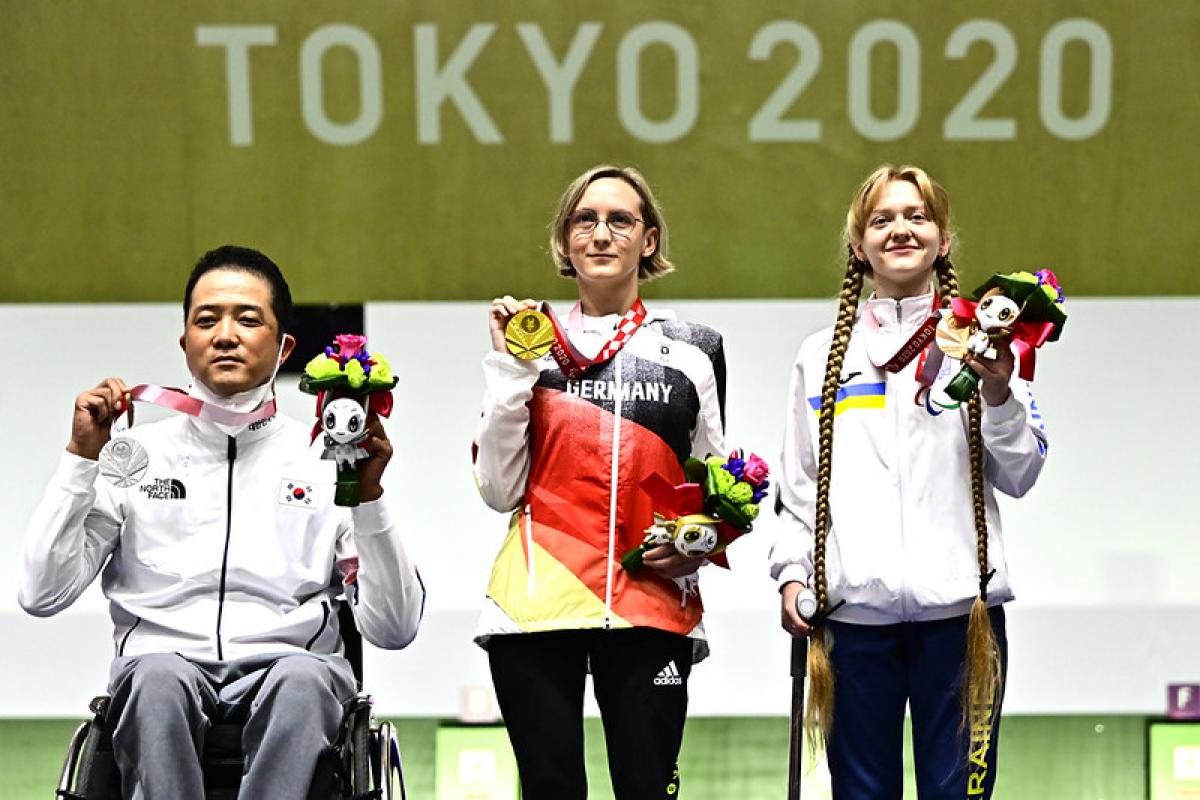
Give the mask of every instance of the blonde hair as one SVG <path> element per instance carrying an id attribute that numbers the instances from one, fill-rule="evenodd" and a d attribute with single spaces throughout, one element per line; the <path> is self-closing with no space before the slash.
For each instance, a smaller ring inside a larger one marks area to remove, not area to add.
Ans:
<path id="1" fill-rule="evenodd" d="M 818 424 L 818 456 L 813 585 L 820 613 L 830 612 L 826 564 L 826 546 L 829 529 L 835 406 L 845 356 L 849 345 L 864 277 L 871 274 L 870 264 L 858 258 L 852 248 L 861 242 L 868 216 L 883 189 L 893 180 L 907 180 L 921 191 L 929 217 L 940 227 L 943 237 L 951 237 L 949 195 L 920 168 L 882 166 L 870 175 L 858 189 L 847 215 L 845 238 L 849 254 L 822 388 Z M 988 567 L 988 534 L 985 511 L 980 395 L 976 393 L 968 403 L 968 443 L 971 467 L 970 475 L 980 586 L 969 616 L 961 701 L 963 712 L 962 725 L 971 736 L 996 724 L 994 714 L 1003 692 L 1003 671 L 999 647 L 986 606 L 986 585 L 991 576 Z M 828 627 L 821 625 L 812 633 L 808 667 L 810 687 L 804 721 L 811 734 L 810 745 L 815 750 L 830 733 L 834 717 L 834 678 L 830 653 L 834 644 Z M 956 271 L 948 257 L 939 257 L 933 267 L 943 307 L 960 294 Z"/>
<path id="2" fill-rule="evenodd" d="M 674 271 L 674 265 L 667 259 L 668 241 L 668 230 L 660 208 L 645 178 L 636 168 L 611 165 L 598 165 L 586 171 L 575 179 L 566 189 L 559 201 L 550 236 L 550 250 L 560 276 L 574 277 L 576 273 L 569 256 L 570 224 L 571 217 L 590 183 L 603 178 L 614 178 L 626 182 L 639 196 L 639 213 L 646 230 L 655 227 L 658 231 L 657 245 L 653 254 L 640 258 L 638 274 L 639 281 L 648 281 Z"/>
<path id="3" fill-rule="evenodd" d="M 948 240 L 953 245 L 955 235 L 951 227 L 949 197 L 944 188 L 919 167 L 908 165 L 897 168 L 890 165 L 884 165 L 875 170 L 863 183 L 856 193 L 847 213 L 844 239 L 853 258 L 853 248 L 861 244 L 869 217 L 884 190 L 892 181 L 906 181 L 915 186 L 921 195 L 928 216 L 938 227 L 944 240 Z M 864 262 L 866 275 L 871 276 L 870 266 Z"/>

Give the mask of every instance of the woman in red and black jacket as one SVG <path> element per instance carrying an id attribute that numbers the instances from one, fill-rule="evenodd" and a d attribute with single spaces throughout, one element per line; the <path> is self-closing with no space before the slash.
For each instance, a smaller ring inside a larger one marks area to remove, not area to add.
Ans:
<path id="1" fill-rule="evenodd" d="M 664 799 L 678 790 L 676 763 L 686 714 L 686 684 L 691 664 L 707 656 L 695 573 L 702 561 L 681 556 L 669 544 L 647 551 L 644 570 L 635 576 L 622 570 L 620 556 L 641 543 L 655 509 L 639 483 L 654 472 L 675 484 L 684 482 L 682 463 L 689 457 L 723 453 L 725 364 L 720 334 L 645 306 L 639 298 L 638 283 L 669 273 L 666 224 L 643 176 L 632 168 L 599 166 L 576 178 L 562 195 L 551 236 L 551 249 L 560 274 L 575 279 L 580 299 L 559 332 L 569 346 L 535 360 L 518 360 L 506 348 L 505 325 L 512 316 L 538 304 L 508 296 L 494 300 L 489 311 L 493 348 L 483 360 L 487 391 L 476 443 L 476 473 L 482 497 L 494 510 L 512 512 L 509 530 L 493 569 L 476 640 L 488 650 L 495 688 L 517 759 L 526 800 L 585 798 L 582 727 L 585 674 L 591 672 L 605 730 L 613 788 L 619 800 Z"/>

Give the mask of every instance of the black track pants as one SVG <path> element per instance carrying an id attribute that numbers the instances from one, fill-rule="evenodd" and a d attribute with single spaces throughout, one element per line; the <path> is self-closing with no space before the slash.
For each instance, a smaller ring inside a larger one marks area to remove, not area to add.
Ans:
<path id="1" fill-rule="evenodd" d="M 493 682 L 518 763 L 524 800 L 582 800 L 587 796 L 583 740 L 583 708 L 585 677 L 590 667 L 605 733 L 610 773 L 616 800 L 661 800 L 678 796 L 676 765 L 686 716 L 688 676 L 691 668 L 692 642 L 688 637 L 648 628 L 612 630 L 579 630 L 493 636 L 488 645 Z"/>

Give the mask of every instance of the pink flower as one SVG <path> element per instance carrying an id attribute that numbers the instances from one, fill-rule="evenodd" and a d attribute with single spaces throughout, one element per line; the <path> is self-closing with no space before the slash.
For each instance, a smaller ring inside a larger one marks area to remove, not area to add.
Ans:
<path id="1" fill-rule="evenodd" d="M 1054 272 L 1048 269 L 1044 269 L 1036 272 L 1034 277 L 1037 277 L 1039 284 L 1047 284 L 1056 289 L 1060 289 L 1061 288 Z"/>
<path id="2" fill-rule="evenodd" d="M 746 457 L 742 479 L 756 487 L 766 480 L 769 474 L 769 468 L 766 462 L 754 453 Z"/>
<path id="3" fill-rule="evenodd" d="M 1046 295 L 1054 302 L 1060 303 L 1064 302 L 1065 296 L 1055 274 L 1050 269 L 1044 269 L 1035 273 L 1039 286 Z"/>
<path id="4" fill-rule="evenodd" d="M 343 364 L 366 347 L 367 337 L 360 335 L 342 334 L 335 337 L 335 342 L 339 349 L 339 357 Z"/>

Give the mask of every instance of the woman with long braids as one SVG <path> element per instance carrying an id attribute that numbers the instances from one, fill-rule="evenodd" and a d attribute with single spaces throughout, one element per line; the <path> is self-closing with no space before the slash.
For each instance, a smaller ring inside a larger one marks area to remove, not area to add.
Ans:
<path id="1" fill-rule="evenodd" d="M 772 573 L 781 586 L 782 624 L 794 637 L 810 637 L 808 705 L 804 716 L 811 743 L 825 740 L 834 798 L 894 800 L 903 796 L 903 731 L 906 705 L 911 710 L 914 765 L 920 799 L 989 798 L 994 782 L 1007 647 L 1003 603 L 1012 599 L 994 490 L 1018 498 L 1030 489 L 1040 474 L 1047 440 L 1033 412 L 1028 383 L 1012 379 L 1015 357 L 1003 347 L 994 359 L 966 356 L 981 378 L 980 391 L 959 409 L 939 392 L 958 365 L 948 358 L 935 377 L 922 370 L 933 336 L 932 315 L 959 293 L 950 254 L 954 238 L 947 193 L 919 167 L 882 167 L 872 173 L 857 191 L 848 213 L 845 234 L 849 257 L 835 326 L 808 337 L 801 345 L 792 375 L 777 509 L 786 526 L 772 552 Z M 795 602 L 802 591 L 815 595 L 816 612 L 802 617 Z M 865 278 L 874 291 L 859 307 Z"/>

